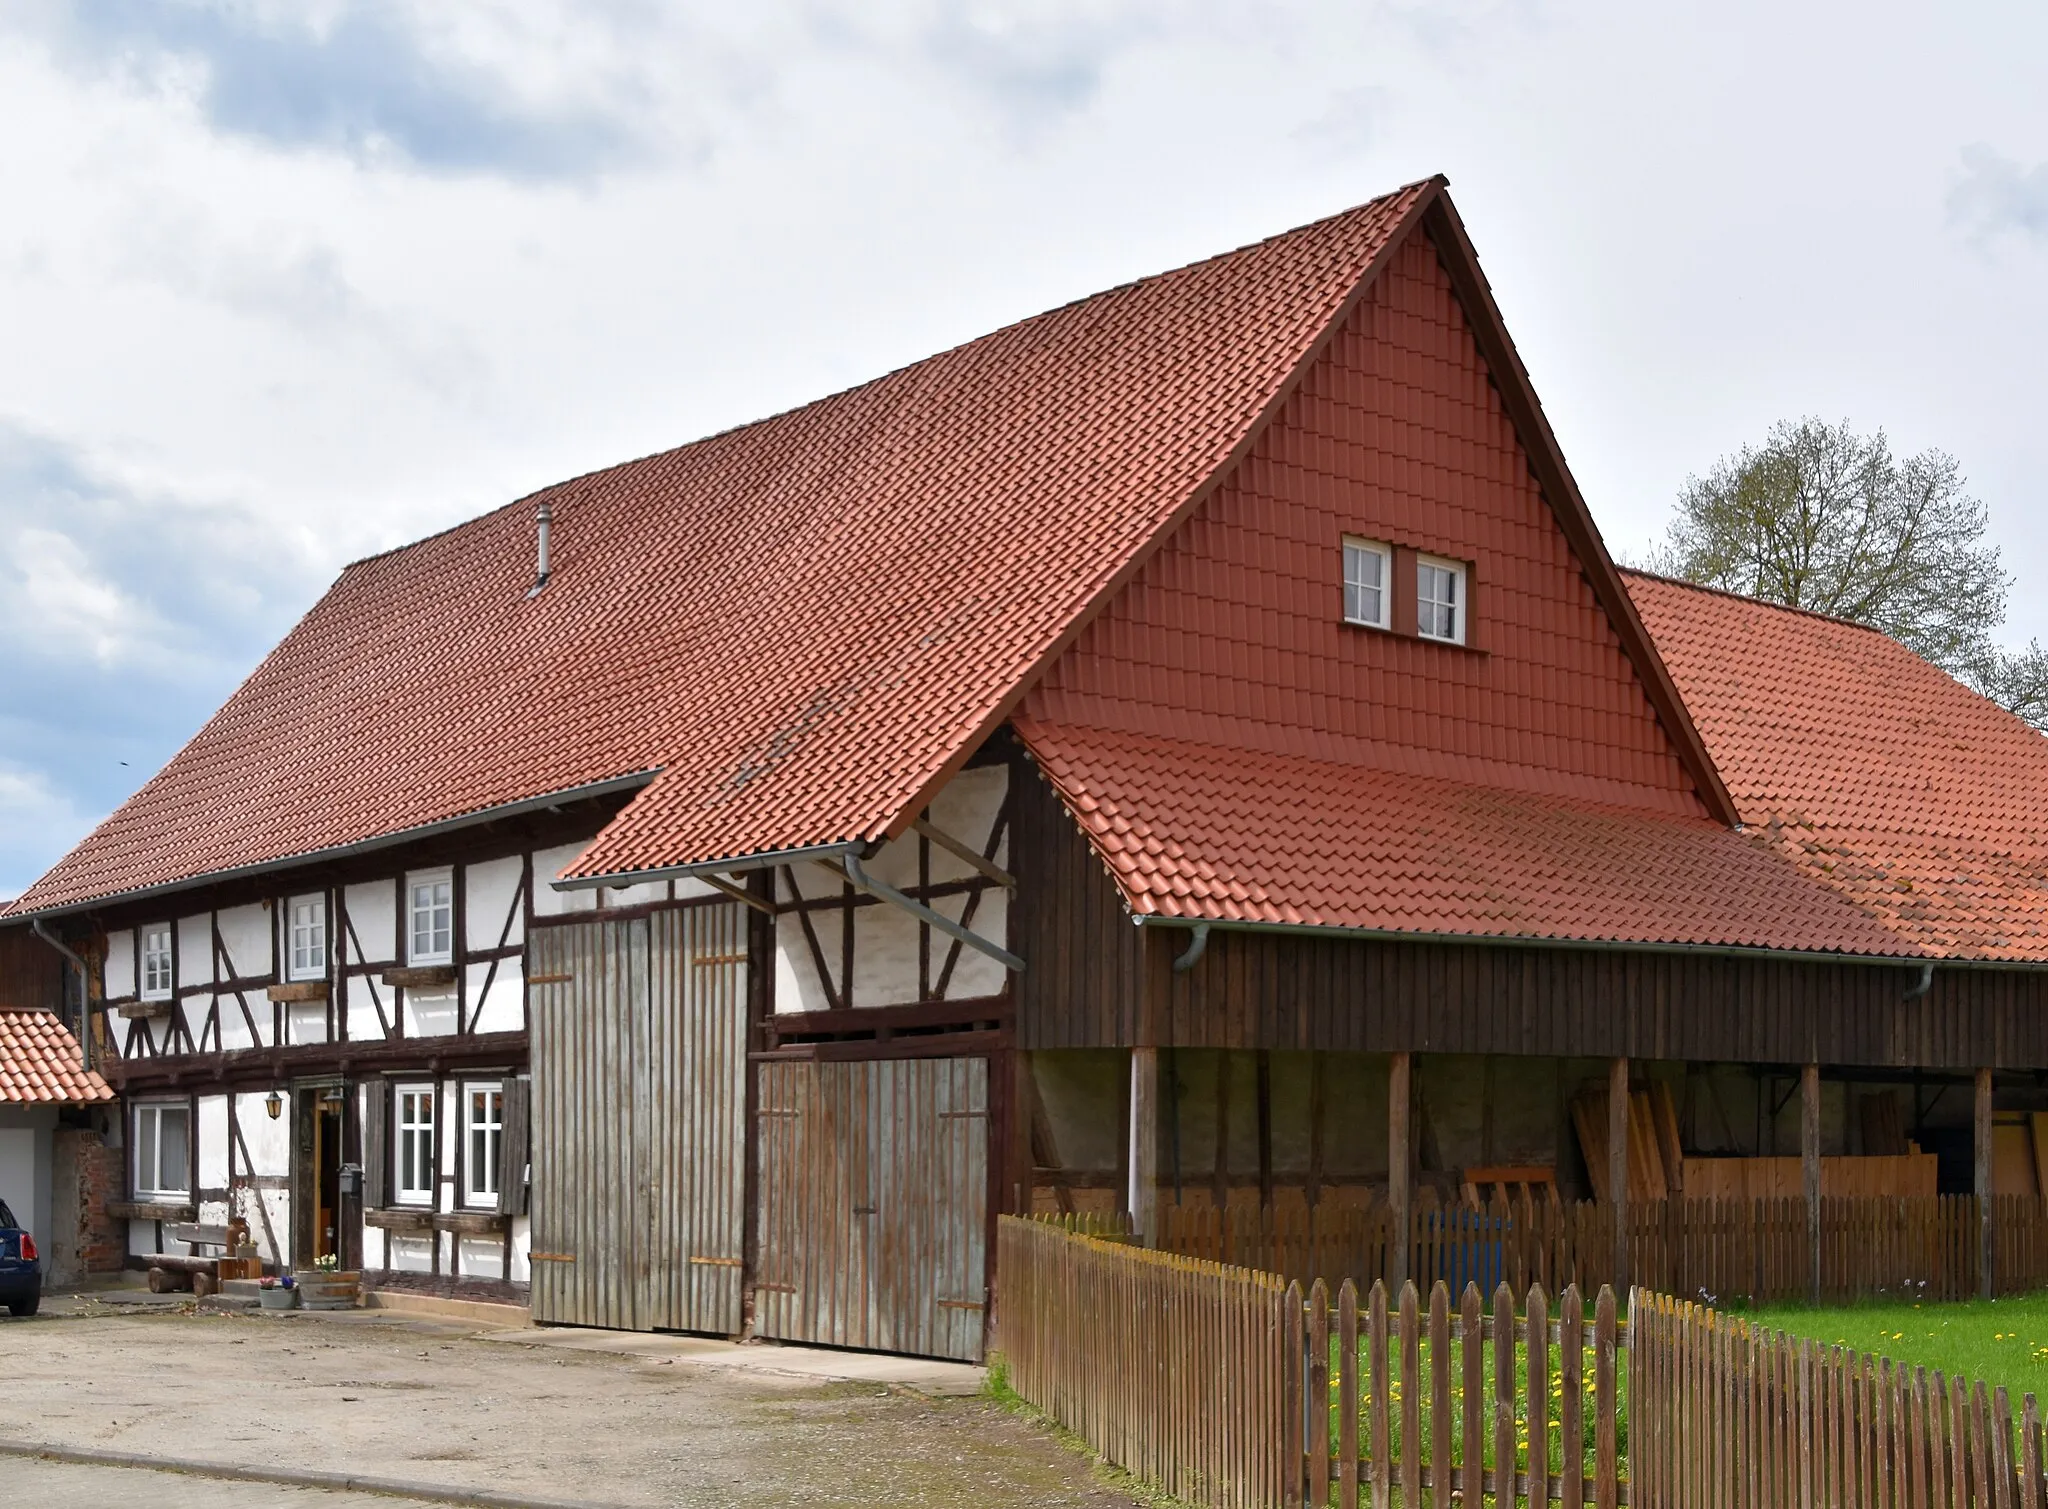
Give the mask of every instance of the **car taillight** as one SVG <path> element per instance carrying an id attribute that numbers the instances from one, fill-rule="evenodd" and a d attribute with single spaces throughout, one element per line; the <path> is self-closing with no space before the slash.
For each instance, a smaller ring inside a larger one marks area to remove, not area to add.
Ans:
<path id="1" fill-rule="evenodd" d="M 38 1256 L 38 1250 L 32 1236 L 26 1232 L 22 1232 L 19 1237 L 19 1256 L 22 1261 L 35 1261 Z"/>

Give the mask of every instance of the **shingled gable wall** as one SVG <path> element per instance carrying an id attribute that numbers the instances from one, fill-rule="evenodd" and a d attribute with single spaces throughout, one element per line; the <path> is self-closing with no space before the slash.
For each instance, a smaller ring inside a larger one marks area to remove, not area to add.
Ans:
<path id="1" fill-rule="evenodd" d="M 1247 458 L 1092 625 L 1026 702 L 1025 717 L 1344 762 L 1697 817 L 1707 813 L 1557 520 L 1541 494 L 1432 243 L 1416 231 Z M 1469 649 L 1349 626 L 1342 621 L 1341 540 L 1347 533 L 1473 563 Z"/>

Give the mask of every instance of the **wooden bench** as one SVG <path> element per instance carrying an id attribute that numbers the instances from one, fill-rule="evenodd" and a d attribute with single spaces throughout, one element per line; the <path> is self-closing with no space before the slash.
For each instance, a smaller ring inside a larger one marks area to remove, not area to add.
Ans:
<path id="1" fill-rule="evenodd" d="M 147 1256 L 149 1287 L 152 1293 L 162 1294 L 189 1288 L 202 1299 L 216 1291 L 219 1259 L 228 1255 L 229 1235 L 227 1227 L 177 1224 L 166 1228 L 169 1240 L 187 1245 L 187 1253 L 155 1253 Z M 202 1254 L 202 1248 L 215 1250 Z"/>

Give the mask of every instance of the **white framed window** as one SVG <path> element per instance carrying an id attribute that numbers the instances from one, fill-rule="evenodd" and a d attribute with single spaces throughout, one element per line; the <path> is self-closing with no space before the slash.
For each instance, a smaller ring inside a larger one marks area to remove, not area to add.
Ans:
<path id="1" fill-rule="evenodd" d="M 1347 537 L 1343 542 L 1344 617 L 1347 622 L 1382 629 L 1391 628 L 1392 551 L 1387 545 Z"/>
<path id="2" fill-rule="evenodd" d="M 495 1206 L 500 1192 L 500 1164 L 503 1129 L 503 1090 L 499 1082 L 465 1084 L 463 1088 L 465 1136 L 464 1201 L 471 1206 Z"/>
<path id="3" fill-rule="evenodd" d="M 143 926 L 140 931 L 140 996 L 146 1000 L 168 1000 L 174 993 L 174 957 L 172 924 L 164 923 Z"/>
<path id="4" fill-rule="evenodd" d="M 394 1188 L 396 1202 L 403 1204 L 432 1205 L 435 1201 L 436 1130 L 436 1089 L 432 1084 L 399 1085 L 395 1091 L 396 1161 Z"/>
<path id="5" fill-rule="evenodd" d="M 409 875 L 407 885 L 409 925 L 408 962 L 412 964 L 443 964 L 453 962 L 453 871 L 444 869 Z"/>
<path id="6" fill-rule="evenodd" d="M 1460 644 L 1465 643 L 1467 609 L 1466 569 L 1462 564 L 1434 557 L 1419 557 L 1417 568 L 1418 633 L 1425 638 Z"/>
<path id="7" fill-rule="evenodd" d="M 135 1194 L 144 1200 L 189 1199 L 191 1192 L 190 1167 L 190 1105 L 181 1102 L 144 1102 L 134 1106 L 134 1160 L 132 1177 Z"/>
<path id="8" fill-rule="evenodd" d="M 323 894 L 291 897 L 286 904 L 286 933 L 287 979 L 293 981 L 319 980 L 325 978 L 328 959 L 327 923 L 327 900 Z"/>

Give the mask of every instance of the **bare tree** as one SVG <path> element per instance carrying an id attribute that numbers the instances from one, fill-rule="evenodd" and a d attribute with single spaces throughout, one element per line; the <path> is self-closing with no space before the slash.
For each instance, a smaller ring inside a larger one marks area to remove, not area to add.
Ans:
<path id="1" fill-rule="evenodd" d="M 1991 635 L 2003 621 L 2009 584 L 1996 547 L 1983 541 L 1987 510 L 1968 494 L 1956 459 L 1936 449 L 1896 460 L 1882 431 L 1866 436 L 1810 418 L 1776 425 L 1763 445 L 1722 459 L 1705 477 L 1689 477 L 1665 541 L 1651 553 L 1651 567 L 1661 573 L 1859 622 L 1884 632 L 2038 727 L 2048 727 L 2048 658 L 2036 644 L 2016 653 L 2002 650 Z"/>

